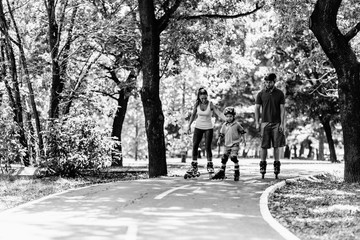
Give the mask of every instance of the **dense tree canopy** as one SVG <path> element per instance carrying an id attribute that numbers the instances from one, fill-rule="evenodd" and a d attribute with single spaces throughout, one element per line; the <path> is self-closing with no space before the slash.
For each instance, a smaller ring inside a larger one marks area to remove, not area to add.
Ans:
<path id="1" fill-rule="evenodd" d="M 332 161 L 342 160 L 343 144 L 346 150 L 345 159 L 358 154 L 349 148 L 359 141 L 355 138 L 345 139 L 346 133 L 354 133 L 355 121 L 347 112 L 356 111 L 346 104 L 356 100 L 358 77 L 357 71 L 347 77 L 343 58 L 338 66 L 332 49 L 328 49 L 315 30 L 322 19 L 315 18 L 323 11 L 330 11 L 327 15 L 343 40 L 337 51 L 347 50 L 356 70 L 357 58 L 360 53 L 357 16 L 360 7 L 356 0 L 340 1 L 331 4 L 332 9 L 322 9 L 322 1 L 256 1 L 184 1 L 153 0 L 126 1 L 112 0 L 97 1 L 83 0 L 47 1 L 2 0 L 0 6 L 0 48 L 1 74 L 0 78 L 1 112 L 0 126 L 4 133 L 0 143 L 2 158 L 10 162 L 20 162 L 47 166 L 56 172 L 92 166 L 121 165 L 128 158 L 149 160 L 149 172 L 152 177 L 166 175 L 166 158 L 190 150 L 191 142 L 184 129 L 194 103 L 196 89 L 204 85 L 209 91 L 211 100 L 221 109 L 230 105 L 236 108 L 237 118 L 247 130 L 247 146 L 243 152 L 255 157 L 258 147 L 258 134 L 254 128 L 253 115 L 254 95 L 261 89 L 263 77 L 270 72 L 276 72 L 279 77 L 278 86 L 286 92 L 288 144 L 299 147 L 305 139 L 313 139 L 315 148 L 322 149 L 324 130 L 328 146 L 324 150 Z M 342 129 L 338 122 L 352 127 L 344 131 L 344 139 L 336 132 Z M 355 159 L 347 167 L 347 173 L 358 167 Z"/>

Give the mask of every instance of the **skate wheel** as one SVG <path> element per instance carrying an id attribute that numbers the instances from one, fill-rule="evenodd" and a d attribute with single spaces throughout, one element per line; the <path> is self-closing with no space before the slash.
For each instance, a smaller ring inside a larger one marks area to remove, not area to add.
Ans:
<path id="1" fill-rule="evenodd" d="M 200 176 L 200 172 L 197 172 L 196 175 L 198 178 Z"/>
<path id="2" fill-rule="evenodd" d="M 185 173 L 184 178 L 185 179 L 189 178 L 188 177 Z"/>

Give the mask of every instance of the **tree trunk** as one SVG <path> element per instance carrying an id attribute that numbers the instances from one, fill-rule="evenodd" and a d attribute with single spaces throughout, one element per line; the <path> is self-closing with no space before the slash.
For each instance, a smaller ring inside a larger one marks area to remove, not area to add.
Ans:
<path id="1" fill-rule="evenodd" d="M 1 43 L 3 52 L 1 54 L 3 59 L 1 60 L 6 61 L 6 57 L 9 64 L 9 69 L 11 73 L 12 87 L 8 84 L 7 80 L 4 80 L 9 96 L 11 107 L 14 114 L 14 120 L 18 125 L 18 139 L 20 143 L 25 150 L 25 156 L 23 156 L 23 162 L 25 166 L 29 166 L 30 164 L 27 141 L 24 127 L 23 114 L 23 108 L 21 100 L 20 89 L 18 79 L 16 60 L 13 49 L 8 30 L 9 30 L 5 16 L 2 2 L 0 0 L 0 28 L 4 38 Z M 20 155 L 17 157 L 20 158 Z"/>
<path id="2" fill-rule="evenodd" d="M 328 120 L 324 120 L 320 122 L 322 123 L 326 136 L 326 138 L 327 140 L 330 153 L 330 161 L 333 163 L 337 162 L 336 151 L 335 152 L 335 147 L 332 135 L 332 129 L 331 131 L 330 121 Z"/>
<path id="3" fill-rule="evenodd" d="M 40 153 L 40 157 L 41 159 L 44 155 L 44 149 L 43 138 L 41 130 L 40 119 L 35 100 L 35 97 L 31 81 L 30 80 L 30 75 L 24 50 L 21 36 L 13 15 L 13 11 L 9 8 L 11 8 L 9 2 L 7 2 L 11 18 L 13 22 L 16 33 L 18 45 L 20 56 L 21 63 L 25 74 L 24 75 L 25 81 L 28 88 L 29 93 L 29 97 L 28 100 L 29 100 L 32 111 L 32 116 L 35 122 L 36 130 L 36 134 L 38 138 L 37 141 L 38 146 Z M 27 121 L 30 123 L 31 125 L 31 121 Z"/>
<path id="4" fill-rule="evenodd" d="M 136 111 L 135 116 L 135 135 L 134 152 L 134 158 L 136 162 L 138 160 L 139 146 L 139 115 Z M 140 106 L 141 108 L 140 104 L 137 104 L 137 100 L 135 100 L 136 104 L 136 108 L 137 110 Z M 135 95 L 135 99 L 137 99 L 137 95 Z"/>
<path id="5" fill-rule="evenodd" d="M 338 78 L 341 120 L 343 132 L 344 144 L 344 155 L 345 165 L 344 178 L 346 182 L 360 182 L 360 93 L 360 67 L 355 54 L 349 44 L 349 38 L 341 33 L 337 26 L 336 22 L 338 10 L 341 4 L 342 0 L 318 0 L 310 19 L 310 28 L 313 32 L 318 40 L 324 51 L 336 70 Z"/>
<path id="6" fill-rule="evenodd" d="M 123 123 L 124 121 L 127 108 L 128 98 L 125 98 L 124 90 L 122 89 L 119 94 L 119 99 L 118 97 L 117 103 L 118 103 L 116 112 L 112 127 L 112 137 L 116 138 L 117 143 L 115 144 L 115 148 L 112 152 L 112 161 L 111 165 L 114 166 L 123 166 L 122 142 L 121 136 Z"/>
<path id="7" fill-rule="evenodd" d="M 143 85 L 141 91 L 141 97 L 143 105 L 145 118 L 145 123 L 148 145 L 149 173 L 149 177 L 155 177 L 167 175 L 167 171 L 164 134 L 164 116 L 162 110 L 162 104 L 159 95 L 159 84 L 160 80 L 159 71 L 160 34 L 156 23 L 153 0 L 139 0 L 140 26 L 141 24 L 142 40 L 141 64 L 143 75 Z"/>
<path id="8" fill-rule="evenodd" d="M 324 160 L 324 130 L 323 128 L 319 128 L 319 145 L 318 160 Z"/>
<path id="9" fill-rule="evenodd" d="M 61 71 L 58 58 L 60 34 L 59 29 L 56 18 L 56 2 L 58 1 L 52 0 L 47 0 L 46 2 L 48 18 L 48 35 L 49 49 L 51 57 L 52 63 L 52 80 L 50 92 L 50 97 L 49 118 L 54 119 L 59 118 L 59 105 L 61 101 L 61 95 L 63 91 L 64 87 L 64 83 L 61 78 Z"/>
<path id="10" fill-rule="evenodd" d="M 124 86 L 120 86 L 119 96 L 116 103 L 118 103 L 112 129 L 112 137 L 116 138 L 118 142 L 115 146 L 115 150 L 112 153 L 112 166 L 123 166 L 123 162 L 122 145 L 121 137 L 122 129 L 127 109 L 129 97 L 134 85 L 132 83 L 136 77 L 135 72 L 131 72 L 125 82 Z M 116 83 L 120 83 L 113 69 L 111 75 L 113 79 Z"/>

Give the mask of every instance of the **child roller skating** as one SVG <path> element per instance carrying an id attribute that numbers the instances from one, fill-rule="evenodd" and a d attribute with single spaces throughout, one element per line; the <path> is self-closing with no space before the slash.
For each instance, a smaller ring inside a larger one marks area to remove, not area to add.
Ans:
<path id="1" fill-rule="evenodd" d="M 237 157 L 239 149 L 240 141 L 245 143 L 244 134 L 246 133 L 243 128 L 239 123 L 235 121 L 235 115 L 236 115 L 234 107 L 228 107 L 224 109 L 224 114 L 226 118 L 226 123 L 223 124 L 220 130 L 218 142 L 219 146 L 223 137 L 225 141 L 224 144 L 225 149 L 221 160 L 222 165 L 220 169 L 211 179 L 225 179 L 226 164 L 229 158 L 235 163 L 234 170 L 234 181 L 239 181 L 240 175 L 239 166 Z"/>

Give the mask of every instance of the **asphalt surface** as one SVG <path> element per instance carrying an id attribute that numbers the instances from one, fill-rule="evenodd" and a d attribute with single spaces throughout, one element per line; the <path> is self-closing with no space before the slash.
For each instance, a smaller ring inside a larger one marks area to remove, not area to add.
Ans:
<path id="1" fill-rule="evenodd" d="M 258 168 L 258 158 L 240 161 L 240 182 L 233 182 L 233 165 L 228 163 L 227 179 L 220 181 L 209 180 L 204 168 L 200 168 L 202 175 L 195 179 L 184 179 L 182 175 L 188 169 L 188 164 L 179 164 L 174 160 L 168 160 L 169 166 L 176 166 L 169 169 L 169 177 L 102 184 L 64 192 L 40 199 L 0 213 L 0 240 L 16 240 L 20 239 L 35 240 L 104 240 L 117 239 L 136 240 L 169 239 L 180 240 L 203 239 L 210 240 L 217 239 L 276 240 L 291 239 L 279 231 L 275 225 L 269 224 L 269 216 L 263 215 L 264 204 L 260 204 L 260 200 L 264 193 L 272 186 L 281 182 L 286 179 L 328 172 L 341 175 L 342 164 L 331 164 L 327 162 L 291 160 L 282 160 L 282 169 L 278 180 L 274 179 L 272 160 L 268 160 L 268 173 L 262 180 Z M 219 160 L 213 160 L 217 166 Z"/>

